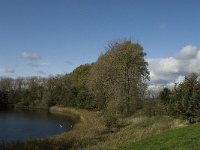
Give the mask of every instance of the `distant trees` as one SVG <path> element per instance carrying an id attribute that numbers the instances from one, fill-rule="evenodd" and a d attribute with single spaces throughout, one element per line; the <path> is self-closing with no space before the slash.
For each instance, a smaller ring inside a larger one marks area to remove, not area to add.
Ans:
<path id="1" fill-rule="evenodd" d="M 139 108 L 142 97 L 143 98 L 146 87 L 146 82 L 149 78 L 149 73 L 147 67 L 148 63 L 144 59 L 145 54 L 142 47 L 138 43 L 134 43 L 129 40 L 126 40 L 121 42 L 116 42 L 109 45 L 107 52 L 101 55 L 98 59 L 96 63 L 92 66 L 89 77 L 88 85 L 89 91 L 93 94 L 94 98 L 93 105 L 99 109 L 104 109 L 110 113 L 125 115 L 129 115 Z"/>
<path id="2" fill-rule="evenodd" d="M 0 91 L 0 110 L 3 110 L 8 108 L 8 93 L 5 91 Z"/>
<path id="3" fill-rule="evenodd" d="M 89 72 L 92 65 L 90 64 L 86 64 L 78 67 L 71 73 L 65 75 L 51 76 L 48 78 L 35 77 L 21 78 L 14 79 L 10 78 L 0 78 L 0 109 L 9 107 L 26 108 L 39 108 L 48 109 L 48 107 L 55 105 L 59 105 L 66 106 L 84 108 L 90 108 L 91 97 L 86 86 L 87 81 Z"/>
<path id="4" fill-rule="evenodd" d="M 170 102 L 170 98 L 172 93 L 171 93 L 170 89 L 165 87 L 162 91 L 161 91 L 159 96 L 161 100 L 164 104 L 168 104 Z"/>
<path id="5" fill-rule="evenodd" d="M 9 91 L 12 91 L 12 87 L 13 83 L 14 80 L 10 78 L 4 78 L 4 80 L 0 79 L 0 110 L 5 109 L 7 109 L 9 106 L 9 101 L 10 95 Z"/>

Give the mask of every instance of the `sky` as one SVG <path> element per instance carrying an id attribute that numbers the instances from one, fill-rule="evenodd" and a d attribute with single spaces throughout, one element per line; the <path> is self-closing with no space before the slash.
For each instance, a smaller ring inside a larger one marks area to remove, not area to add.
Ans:
<path id="1" fill-rule="evenodd" d="M 127 38 L 142 45 L 147 55 L 145 59 L 149 62 L 149 67 L 151 80 L 150 86 L 166 85 L 170 85 L 174 82 L 182 80 L 184 76 L 192 72 L 200 73 L 200 15 L 200 0 L 103 0 L 24 0 L 0 0 L 0 76 L 16 77 L 37 76 L 45 76 L 69 73 L 78 66 L 82 64 L 95 62 L 100 54 L 105 51 L 109 42 L 121 39 Z"/>

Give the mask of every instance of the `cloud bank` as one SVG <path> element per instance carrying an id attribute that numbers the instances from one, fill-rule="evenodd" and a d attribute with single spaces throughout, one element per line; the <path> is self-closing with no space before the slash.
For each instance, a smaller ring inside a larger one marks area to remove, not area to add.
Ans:
<path id="1" fill-rule="evenodd" d="M 32 53 L 24 51 L 24 52 L 21 53 L 21 57 L 26 59 L 33 60 L 31 61 L 36 60 L 40 60 L 41 58 L 41 56 L 36 53 Z"/>
<path id="2" fill-rule="evenodd" d="M 6 67 L 2 69 L 0 67 L 0 72 L 3 73 L 7 74 L 11 74 L 15 73 L 15 69 L 7 67 Z"/>
<path id="3" fill-rule="evenodd" d="M 148 59 L 150 74 L 151 79 L 150 83 L 150 87 L 166 86 L 170 86 L 174 84 L 172 83 L 176 83 L 179 82 L 183 80 L 185 75 L 187 75 L 193 72 L 200 74 L 200 51 L 196 46 L 190 45 L 186 45 L 188 46 L 183 47 L 178 53 L 173 56 L 165 58 L 153 59 Z"/>
<path id="4" fill-rule="evenodd" d="M 5 68 L 4 71 L 6 73 L 10 73 L 8 74 L 12 73 L 10 74 L 15 73 L 15 70 L 11 68 Z"/>

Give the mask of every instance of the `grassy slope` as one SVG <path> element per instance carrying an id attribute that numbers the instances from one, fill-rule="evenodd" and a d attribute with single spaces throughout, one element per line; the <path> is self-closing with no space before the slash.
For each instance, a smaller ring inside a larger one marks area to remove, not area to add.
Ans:
<path id="1" fill-rule="evenodd" d="M 122 150 L 199 150 L 200 148 L 200 124 L 196 124 L 190 126 L 174 130 L 168 131 L 166 132 L 155 136 L 149 137 L 135 143 L 130 144 L 125 146 L 122 146 L 117 149 Z"/>
<path id="2" fill-rule="evenodd" d="M 138 141 L 145 138 L 146 137 L 161 133 L 168 130 L 172 129 L 177 128 L 184 125 L 183 121 L 173 119 L 169 117 L 165 116 L 161 116 L 149 118 L 147 117 L 138 116 L 135 116 L 122 120 L 126 122 L 126 126 L 125 126 L 119 130 L 119 131 L 102 135 L 102 140 L 92 145 L 91 144 L 87 145 L 86 150 L 106 150 L 115 149 L 121 145 L 125 145 L 130 144 L 133 142 Z"/>

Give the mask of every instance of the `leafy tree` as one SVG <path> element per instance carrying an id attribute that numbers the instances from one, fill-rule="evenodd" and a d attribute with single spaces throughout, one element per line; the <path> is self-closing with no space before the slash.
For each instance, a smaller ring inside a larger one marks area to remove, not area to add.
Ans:
<path id="1" fill-rule="evenodd" d="M 90 72 L 88 84 L 90 91 L 94 97 L 94 105 L 99 109 L 107 109 L 108 111 L 112 111 L 116 114 L 128 115 L 134 112 L 140 105 L 140 100 L 143 98 L 146 87 L 146 82 L 149 78 L 149 73 L 147 67 L 148 63 L 144 59 L 145 54 L 142 47 L 138 43 L 134 43 L 129 40 L 125 40 L 121 42 L 117 42 L 110 44 L 107 51 L 99 57 L 97 61 L 93 66 Z"/>
<path id="2" fill-rule="evenodd" d="M 76 99 L 76 106 L 82 108 L 91 108 L 91 102 L 92 98 L 90 93 L 89 92 L 87 87 L 86 84 L 88 80 L 88 76 L 91 68 L 92 66 L 92 64 L 83 64 L 85 65 L 81 65 L 74 70 L 70 75 L 69 73 L 69 77 L 72 79 L 77 91 L 75 101 Z"/>
<path id="3" fill-rule="evenodd" d="M 173 114 L 181 116 L 185 118 L 191 123 L 195 122 L 200 121 L 200 82 L 198 78 L 197 74 L 192 73 L 191 75 L 185 77 L 184 81 L 181 83 L 175 86 L 174 90 L 172 92 L 172 96 L 170 104 L 170 107 Z"/>

